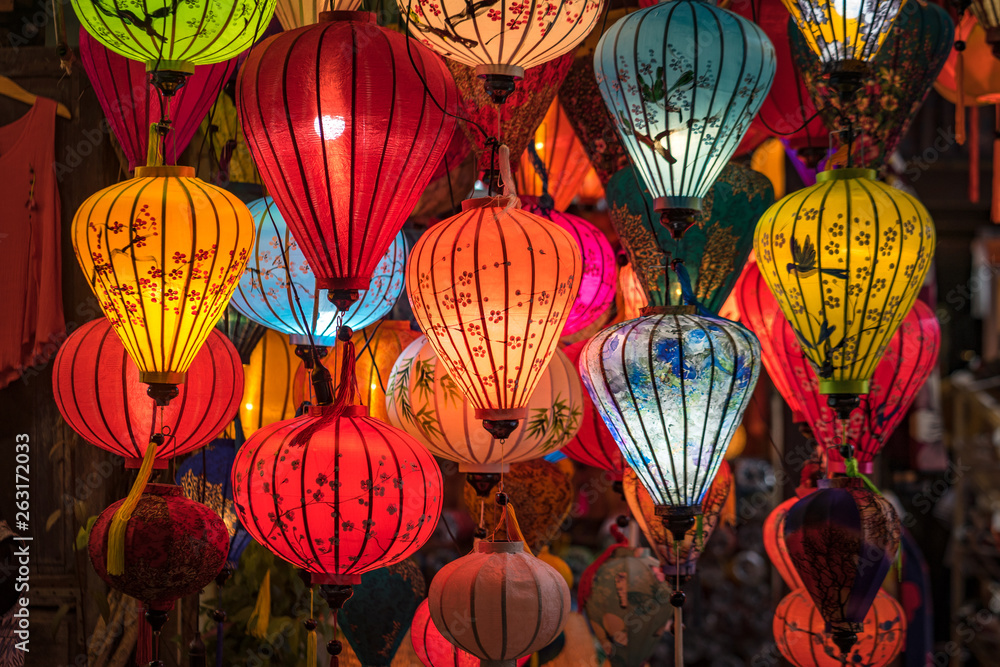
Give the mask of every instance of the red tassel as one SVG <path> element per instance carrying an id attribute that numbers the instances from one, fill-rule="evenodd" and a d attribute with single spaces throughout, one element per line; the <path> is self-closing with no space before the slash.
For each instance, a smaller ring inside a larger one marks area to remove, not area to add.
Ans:
<path id="1" fill-rule="evenodd" d="M 955 45 L 957 53 L 956 70 L 957 93 L 955 127 L 955 136 L 956 142 L 960 145 L 964 145 L 966 140 L 965 117 L 964 72 L 964 42 L 958 41 Z"/>
<path id="2" fill-rule="evenodd" d="M 146 619 L 145 613 L 145 609 L 140 602 L 136 607 L 137 612 L 138 634 L 136 653 L 136 665 L 139 667 L 146 667 L 149 662 L 153 660 L 153 635 L 151 627 Z"/>
<path id="3" fill-rule="evenodd" d="M 996 120 L 995 131 L 993 146 L 993 177 L 992 192 L 991 221 L 994 223 L 1000 223 L 1000 104 L 995 107 Z"/>
<path id="4" fill-rule="evenodd" d="M 971 106 L 970 113 L 969 160 L 969 201 L 977 204 L 980 200 L 980 156 L 979 133 L 979 106 Z"/>

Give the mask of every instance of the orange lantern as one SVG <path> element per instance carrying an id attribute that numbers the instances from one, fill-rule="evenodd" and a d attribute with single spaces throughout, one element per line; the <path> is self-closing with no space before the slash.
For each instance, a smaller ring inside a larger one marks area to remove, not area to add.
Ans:
<path id="1" fill-rule="evenodd" d="M 521 195 L 540 197 L 547 192 L 552 198 L 552 208 L 559 211 L 565 211 L 573 201 L 592 167 L 584 149 L 557 97 L 551 103 L 542 122 L 535 131 L 534 138 L 520 159 L 520 166 L 516 173 L 517 192 Z M 537 170 L 536 163 L 544 167 L 541 172 Z"/>
<path id="2" fill-rule="evenodd" d="M 804 588 L 804 584 L 790 558 L 784 538 L 784 523 L 789 509 L 799 500 L 801 496 L 796 495 L 777 505 L 768 516 L 763 526 L 763 539 L 766 552 L 776 570 L 788 587 L 794 590 Z"/>
<path id="3" fill-rule="evenodd" d="M 527 414 L 526 406 L 542 373 L 552 357 L 578 291 L 581 268 L 580 250 L 572 236 L 558 225 L 514 207 L 517 199 L 509 197 L 489 197 L 463 201 L 463 212 L 430 228 L 414 245 L 407 267 L 407 289 L 413 313 L 448 372 L 476 408 L 475 416 L 491 434 L 500 439 L 508 437 Z"/>
<path id="4" fill-rule="evenodd" d="M 624 320 L 635 319 L 641 315 L 641 310 L 648 305 L 648 299 L 640 281 L 631 262 L 621 267 L 618 278 L 619 284 L 619 290 L 623 303 Z"/>
<path id="5" fill-rule="evenodd" d="M 797 667 L 839 667 L 843 665 L 863 665 L 867 667 L 884 667 L 894 660 L 904 646 L 906 634 L 906 615 L 898 602 L 884 591 L 879 590 L 872 606 L 864 620 L 864 630 L 858 634 L 858 640 L 847 654 L 842 654 L 827 632 L 824 619 L 804 588 L 798 588 L 783 599 L 776 609 L 773 624 L 773 633 L 777 646 L 783 657 Z"/>

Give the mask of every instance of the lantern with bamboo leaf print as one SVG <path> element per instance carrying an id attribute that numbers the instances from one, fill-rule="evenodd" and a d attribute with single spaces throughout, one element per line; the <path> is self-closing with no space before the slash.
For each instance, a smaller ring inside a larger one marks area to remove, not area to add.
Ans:
<path id="1" fill-rule="evenodd" d="M 845 458 L 852 458 L 861 473 L 871 474 L 875 457 L 906 415 L 908 410 L 936 364 L 940 342 L 940 327 L 934 313 L 929 306 L 917 300 L 885 349 L 874 371 L 868 393 L 861 397 L 859 405 L 844 423 L 829 406 L 819 391 L 820 380 L 804 355 L 791 326 L 785 320 L 775 332 L 777 348 L 784 357 L 783 363 L 791 372 L 791 391 L 799 397 L 803 412 L 819 445 L 827 451 L 829 458 L 828 467 L 833 473 L 845 472 Z"/>
<path id="2" fill-rule="evenodd" d="M 936 231 L 924 206 L 909 194 L 876 181 L 873 169 L 841 169 L 819 173 L 817 184 L 788 195 L 765 212 L 758 225 L 755 240 L 758 267 L 796 333 L 804 352 L 818 372 L 820 394 L 825 394 L 840 419 L 847 419 L 862 395 L 869 392 L 869 380 L 890 339 L 910 309 L 933 259 Z"/>
<path id="3" fill-rule="evenodd" d="M 422 546 L 435 530 L 441 513 L 442 477 L 436 462 L 426 449 L 405 433 L 367 416 L 367 409 L 355 404 L 354 347 L 344 330 L 340 335 L 345 360 L 332 403 L 327 403 L 332 391 L 316 380 L 320 405 L 311 406 L 307 414 L 265 427 L 249 438 L 240 450 L 233 466 L 233 494 L 238 516 L 253 538 L 278 556 L 311 574 L 312 583 L 321 585 L 321 591 L 333 610 L 341 609 L 363 573 L 402 561 Z M 341 647 L 332 641 L 327 649 L 335 658 Z"/>
<path id="4" fill-rule="evenodd" d="M 525 76 L 525 70 L 544 64 L 572 51 L 596 25 L 604 6 L 604 0 L 559 0 L 555 2 L 536 0 L 491 0 L 485 3 L 471 3 L 466 0 L 396 0 L 400 13 L 407 19 L 407 27 L 421 42 L 448 59 L 475 68 L 475 76 L 483 79 L 485 89 L 496 105 L 503 104 Z"/>
<path id="5" fill-rule="evenodd" d="M 676 240 L 696 221 L 705 196 L 736 149 L 769 90 L 776 70 L 773 46 L 759 26 L 737 15 L 702 0 L 671 0 L 627 15 L 609 28 L 599 42 L 593 63 L 602 96 L 634 165 L 654 196 L 654 208 L 661 222 Z"/>
<path id="6" fill-rule="evenodd" d="M 496 439 L 506 439 L 527 415 L 526 405 L 554 352 L 578 292 L 581 269 L 580 250 L 570 234 L 549 221 L 516 208 L 512 197 L 472 199 L 463 202 L 463 212 L 430 228 L 415 244 L 407 268 L 407 290 L 415 317 L 451 378 L 476 407 L 475 418 L 484 420 L 484 426 Z"/>
<path id="7" fill-rule="evenodd" d="M 171 403 L 161 409 L 146 393 L 138 371 L 106 318 L 99 318 L 83 325 L 69 335 L 56 356 L 53 366 L 53 394 L 57 407 L 69 426 L 89 443 L 125 458 L 126 468 L 139 468 L 142 460 L 149 452 L 151 434 L 160 433 L 164 438 L 153 454 L 155 468 L 166 468 L 169 459 L 197 450 L 215 438 L 235 416 L 244 387 L 244 370 L 236 350 L 220 332 L 211 329 L 204 345 L 192 361 L 190 380 L 179 386 L 179 393 Z"/>
<path id="8" fill-rule="evenodd" d="M 316 277 L 316 284 L 344 312 L 358 297 L 358 291 L 368 289 L 373 273 L 417 202 L 448 147 L 455 125 L 458 98 L 451 78 L 441 59 L 397 32 L 377 26 L 374 13 L 332 12 L 323 15 L 319 24 L 275 35 L 253 49 L 240 71 L 238 90 L 240 117 L 248 145 L 265 184 Z"/>
<path id="9" fill-rule="evenodd" d="M 251 202 L 249 207 L 256 223 L 256 241 L 245 271 L 232 297 L 231 306 L 247 317 L 269 328 L 288 334 L 293 345 L 333 346 L 339 325 L 358 331 L 374 323 L 389 313 L 403 291 L 403 280 L 407 246 L 402 232 L 396 235 L 388 250 L 375 267 L 368 286 L 358 291 L 358 298 L 345 311 L 321 295 L 320 280 L 276 205 L 270 196 Z"/>
<path id="10" fill-rule="evenodd" d="M 197 179 L 191 167 L 139 167 L 135 177 L 101 190 L 86 200 L 76 212 L 71 229 L 77 259 L 104 312 L 140 372 L 139 380 L 149 385 L 149 393 L 163 406 L 177 393 L 177 386 L 185 381 L 188 368 L 223 312 L 246 264 L 254 238 L 253 219 L 245 205 L 231 193 Z"/>

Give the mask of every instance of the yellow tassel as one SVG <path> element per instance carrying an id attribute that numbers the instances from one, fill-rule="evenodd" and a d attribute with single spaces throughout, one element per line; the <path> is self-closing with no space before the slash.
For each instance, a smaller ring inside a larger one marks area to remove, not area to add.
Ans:
<path id="1" fill-rule="evenodd" d="M 530 663 L 530 667 L 539 667 L 540 663 L 539 656 L 538 652 L 531 655 Z"/>
<path id="2" fill-rule="evenodd" d="M 307 656 L 306 661 L 307 667 L 315 667 L 317 663 L 317 634 L 316 630 L 308 631 L 307 642 Z"/>
<path id="3" fill-rule="evenodd" d="M 526 541 L 519 526 L 514 508 L 512 504 L 509 501 L 506 507 L 507 516 L 508 518 L 514 533 L 522 542 L 524 544 L 524 548 L 527 553 L 533 555 L 533 553 L 530 547 Z"/>
<path id="4" fill-rule="evenodd" d="M 266 638 L 270 619 L 271 598 L 270 583 L 270 569 L 265 574 L 257 596 L 256 604 L 252 613 L 248 621 L 248 630 L 252 636 L 261 639 Z"/>
<path id="5" fill-rule="evenodd" d="M 147 149 L 147 166 L 161 166 L 165 163 L 161 145 L 161 138 L 157 128 L 157 124 L 150 124 Z"/>
<path id="6" fill-rule="evenodd" d="M 143 458 L 136 480 L 127 496 L 113 516 L 109 527 L 106 569 L 109 575 L 115 576 L 120 575 L 124 572 L 124 556 L 127 525 L 152 473 L 157 444 L 150 442 Z"/>

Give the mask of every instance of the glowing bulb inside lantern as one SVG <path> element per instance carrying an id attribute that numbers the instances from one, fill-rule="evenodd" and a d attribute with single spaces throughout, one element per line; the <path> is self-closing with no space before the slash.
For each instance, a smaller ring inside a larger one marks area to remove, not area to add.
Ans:
<path id="1" fill-rule="evenodd" d="M 245 405 L 245 409 L 248 411 L 254 410 L 253 409 L 253 404 L 249 402 L 248 401 Z"/>
<path id="2" fill-rule="evenodd" d="M 542 150 L 544 147 L 544 143 L 542 142 L 536 142 L 535 145 L 535 149 L 538 150 Z"/>
<path id="3" fill-rule="evenodd" d="M 319 137 L 327 141 L 334 140 L 340 137 L 346 129 L 346 124 L 344 118 L 340 116 L 332 116 L 324 114 L 321 118 L 317 117 L 314 121 L 314 130 Z"/>

